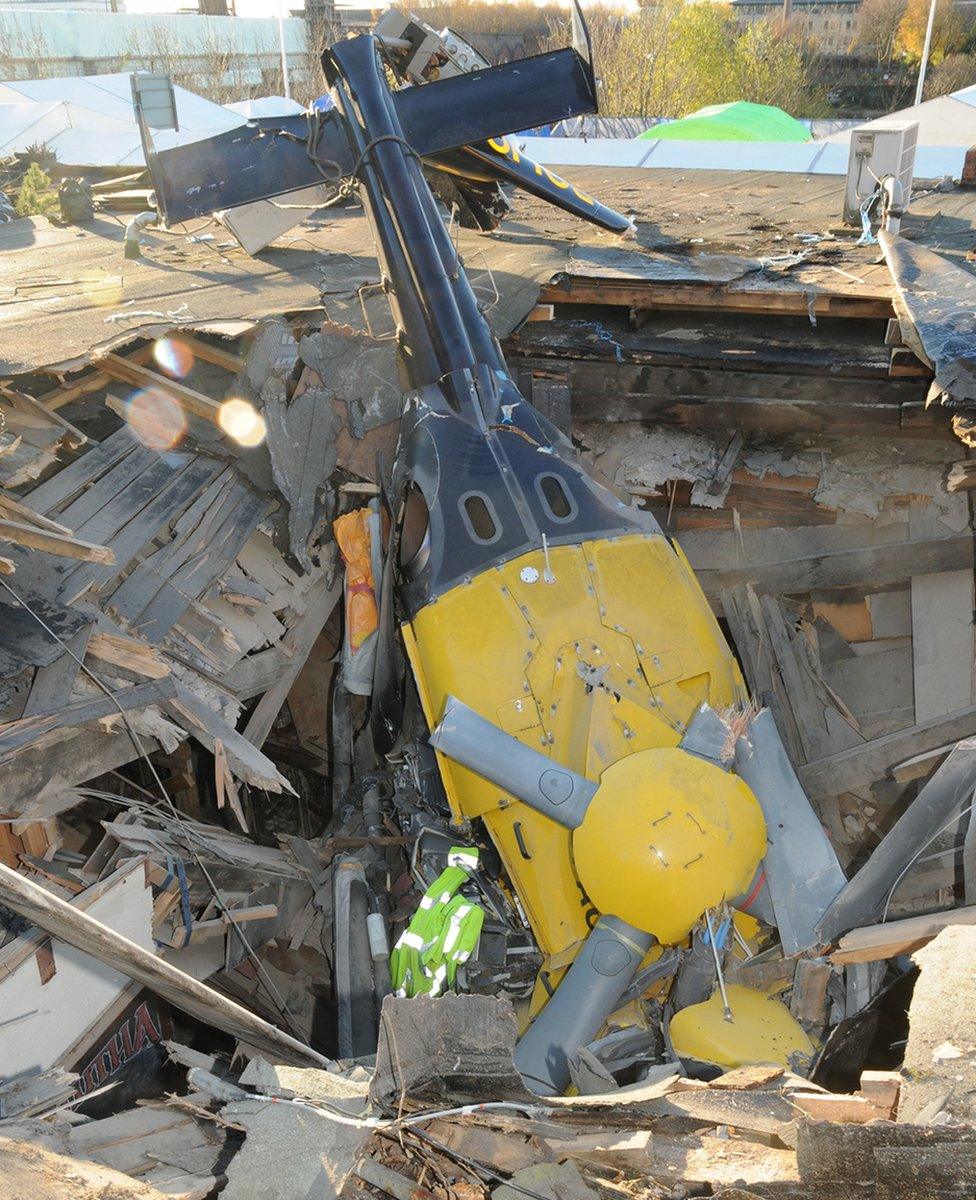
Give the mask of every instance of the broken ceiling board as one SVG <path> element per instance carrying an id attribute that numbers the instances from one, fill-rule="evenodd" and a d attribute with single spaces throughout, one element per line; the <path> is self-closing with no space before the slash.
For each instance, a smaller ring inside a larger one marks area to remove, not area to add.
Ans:
<path id="1" fill-rule="evenodd" d="M 976 650 L 974 643 L 974 610 L 976 606 L 972 568 L 956 571 L 913 576 L 911 588 L 912 623 L 912 647 L 914 667 L 914 698 L 916 721 L 925 722 L 968 707 L 973 703 L 973 673 Z"/>
<path id="2" fill-rule="evenodd" d="M 77 599 L 92 585 L 112 578 L 155 536 L 190 505 L 197 495 L 220 469 L 220 464 L 209 458 L 193 457 L 188 463 L 170 471 L 166 478 L 160 470 L 158 479 L 151 465 L 136 482 L 144 481 L 143 486 L 130 487 L 87 522 L 86 527 L 110 530 L 105 542 L 115 554 L 118 566 L 112 567 L 84 564 L 64 574 L 57 595 L 69 602 Z"/>
<path id="3" fill-rule="evenodd" d="M 883 639 L 912 636 L 912 619 L 911 588 L 869 594 L 866 598 L 870 614 L 873 639 Z"/>
<path id="4" fill-rule="evenodd" d="M 912 701 L 913 683 L 912 647 L 909 643 L 898 644 L 869 655 L 856 655 L 823 665 L 823 679 L 857 719 L 861 727 L 889 715 L 891 719 L 900 719 L 903 725 L 914 724 L 914 713 Z"/>
<path id="5" fill-rule="evenodd" d="M 312 570 L 307 547 L 316 514 L 317 491 L 326 481 L 336 465 L 335 438 L 337 423 L 329 392 L 322 387 L 310 386 L 297 392 L 289 402 L 283 392 L 266 396 L 263 408 L 267 429 L 267 441 L 275 481 L 289 506 L 288 518 L 289 542 L 292 554 L 305 570 Z"/>
<path id="6" fill-rule="evenodd" d="M 0 1055 L 4 1075 L 51 1067 L 83 1031 L 91 1026 L 129 984 L 128 977 L 70 945 L 27 935 L 0 950 L 0 1007 L 5 1015 L 0 1027 Z M 148 951 L 152 949 L 152 893 L 142 860 L 135 860 L 77 897 L 76 906 Z M 53 957 L 53 970 L 38 978 L 37 950 L 47 945 Z M 35 952 L 23 957 L 29 942 Z"/>
<path id="7" fill-rule="evenodd" d="M 200 598 L 225 574 L 269 507 L 269 502 L 252 491 L 232 467 L 228 467 L 208 486 L 175 522 L 170 540 L 158 550 L 148 555 L 133 569 L 108 602 L 108 610 L 123 619 L 127 626 L 152 641 L 158 642 L 183 615 L 192 601 Z"/>

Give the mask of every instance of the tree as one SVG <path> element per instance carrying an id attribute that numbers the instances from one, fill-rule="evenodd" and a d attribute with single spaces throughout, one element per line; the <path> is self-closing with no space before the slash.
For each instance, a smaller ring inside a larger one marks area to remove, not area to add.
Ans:
<path id="1" fill-rule="evenodd" d="M 930 64 L 936 67 L 948 54 L 961 48 L 965 38 L 965 28 L 958 10 L 950 0 L 942 0 L 937 5 L 930 47 Z M 896 40 L 896 49 L 910 65 L 919 63 L 922 56 L 931 0 L 908 0 L 904 15 L 899 25 Z"/>
<path id="2" fill-rule="evenodd" d="M 853 41 L 856 49 L 875 58 L 878 63 L 890 67 L 895 56 L 899 29 L 906 13 L 907 0 L 862 0 L 857 17 Z"/>
<path id="3" fill-rule="evenodd" d="M 973 54 L 953 53 L 946 56 L 943 60 L 928 76 L 925 87 L 924 98 L 929 99 L 948 94 L 976 84 L 976 58 Z"/>
<path id="4" fill-rule="evenodd" d="M 814 116 L 825 110 L 826 101 L 810 83 L 803 43 L 775 20 L 759 21 L 741 27 L 730 7 L 707 2 L 660 0 L 631 16 L 616 10 L 587 8 L 587 18 L 593 41 L 596 70 L 601 84 L 601 111 L 608 115 L 680 117 L 707 105 L 739 100 L 777 105 L 799 115 Z M 565 31 L 554 27 L 550 45 L 564 44 Z"/>
<path id="5" fill-rule="evenodd" d="M 58 197 L 50 178 L 36 162 L 31 162 L 22 180 L 15 199 L 15 210 L 19 216 L 41 215 L 51 211 L 58 206 Z"/>

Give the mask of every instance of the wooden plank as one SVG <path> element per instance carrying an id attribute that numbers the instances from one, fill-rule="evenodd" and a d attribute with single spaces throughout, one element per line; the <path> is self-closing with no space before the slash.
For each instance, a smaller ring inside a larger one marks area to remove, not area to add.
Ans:
<path id="1" fill-rule="evenodd" d="M 162 678 L 170 673 L 170 668 L 159 656 L 155 649 L 137 639 L 99 632 L 92 635 L 87 647 L 87 659 L 95 666 L 112 674 L 121 674 L 126 678 Z"/>
<path id="2" fill-rule="evenodd" d="M 798 775 L 811 800 L 840 795 L 845 792 L 857 792 L 886 777 L 893 766 L 916 756 L 976 734 L 976 707 L 970 707 L 962 711 L 880 737 L 830 756 L 810 762 L 798 768 Z"/>
<path id="3" fill-rule="evenodd" d="M 232 484 L 177 554 L 166 555 L 167 546 L 146 564 L 150 570 L 158 564 L 170 572 L 154 595 L 132 619 L 142 635 L 155 642 L 159 641 L 184 614 L 191 601 L 200 598 L 225 573 L 257 525 L 268 511 L 269 502 L 235 477 Z"/>
<path id="4" fill-rule="evenodd" d="M 99 368 L 110 377 L 140 388 L 154 388 L 175 399 L 187 414 L 198 417 L 218 426 L 222 404 L 181 383 L 142 365 L 133 362 L 111 352 L 97 361 Z"/>
<path id="5" fill-rule="evenodd" d="M 63 741 L 25 749 L 3 767 L 3 788 L 0 797 L 0 815 L 7 817 L 26 815 L 29 820 L 32 813 L 40 810 L 44 816 L 52 816 L 76 806 L 81 801 L 72 788 L 136 759 L 138 752 L 127 731 L 93 736 L 83 731 Z M 141 738 L 146 752 L 151 753 L 160 748 L 153 738 Z M 0 824 L 0 846 L 6 827 Z"/>
<path id="6" fill-rule="evenodd" d="M 94 625 L 90 624 L 83 627 L 66 642 L 67 649 L 53 663 L 37 669 L 21 717 L 27 717 L 56 709 L 59 704 L 67 704 L 79 667 L 79 659 L 83 662 Z"/>
<path id="7" fill-rule="evenodd" d="M 31 509 L 39 514 L 47 514 L 65 502 L 119 462 L 139 445 L 138 439 L 126 424 L 105 440 L 28 493 L 27 500 Z"/>
<path id="8" fill-rule="evenodd" d="M 790 1097 L 790 1101 L 800 1113 L 813 1119 L 862 1124 L 882 1116 L 877 1107 L 869 1102 L 866 1098 L 855 1095 L 843 1095 L 795 1092 Z"/>
<path id="9" fill-rule="evenodd" d="M 930 914 L 854 929 L 840 938 L 837 947 L 828 957 L 836 965 L 878 961 L 912 953 L 932 940 L 944 929 L 954 925 L 976 925 L 976 906 L 968 906 L 940 913 Z"/>
<path id="10" fill-rule="evenodd" d="M 974 625 L 974 577 L 971 569 L 912 576 L 911 585 L 912 645 L 915 721 L 921 724 L 973 704 Z"/>
<path id="11" fill-rule="evenodd" d="M 875 590 L 905 581 L 915 576 L 971 567 L 973 559 L 973 537 L 968 533 L 935 538 L 902 541 L 856 549 L 842 550 L 775 562 L 759 562 L 748 566 L 719 569 L 699 569 L 695 573 L 709 598 L 718 598 L 723 590 L 751 583 L 759 593 L 793 594 L 860 586 Z"/>
<path id="12" fill-rule="evenodd" d="M 34 550 L 62 557 L 105 565 L 114 565 L 116 561 L 114 552 L 108 547 L 32 525 L 0 518 L 0 541 L 9 542 Z"/>
<path id="13" fill-rule="evenodd" d="M 526 389 L 533 373 L 551 371 L 555 362 L 570 382 L 574 421 L 627 422 L 649 420 L 696 431 L 706 429 L 726 432 L 731 429 L 790 435 L 801 433 L 866 434 L 891 438 L 933 438 L 949 441 L 953 436 L 948 410 L 924 407 L 924 397 L 914 383 L 882 379 L 866 393 L 863 383 L 855 379 L 739 371 L 722 367 L 646 365 L 585 361 L 567 357 L 555 359 L 521 354 L 509 347 L 508 361 Z"/>
<path id="14" fill-rule="evenodd" d="M 172 477 L 194 460 L 191 455 L 181 454 L 164 457 L 150 448 L 140 445 L 61 511 L 58 517 L 77 533 L 104 541 L 111 538 L 133 514 L 150 501 Z"/>
<path id="15" fill-rule="evenodd" d="M 568 275 L 556 282 L 542 285 L 539 295 L 540 303 L 562 304 L 607 305 L 639 309 L 713 310 L 766 315 L 790 315 L 808 319 L 812 310 L 815 316 L 886 320 L 893 318 L 894 312 L 890 295 L 880 290 L 846 291 L 836 292 L 818 289 L 762 289 L 707 283 L 666 283 L 649 280 L 622 280 Z"/>
<path id="16" fill-rule="evenodd" d="M 229 930 L 232 923 L 239 924 L 252 921 L 269 919 L 277 917 L 279 912 L 277 904 L 265 904 L 242 908 L 236 908 L 215 918 L 194 922 L 187 938 L 187 929 L 182 925 L 173 926 L 172 944 L 181 947 L 189 942 L 223 934 Z"/>
<path id="17" fill-rule="evenodd" d="M 264 1020 L 67 903 L 5 865 L 0 864 L 0 901 L 48 933 L 144 985 L 187 1014 L 271 1055 L 271 1060 L 327 1069 L 329 1060 Z"/>

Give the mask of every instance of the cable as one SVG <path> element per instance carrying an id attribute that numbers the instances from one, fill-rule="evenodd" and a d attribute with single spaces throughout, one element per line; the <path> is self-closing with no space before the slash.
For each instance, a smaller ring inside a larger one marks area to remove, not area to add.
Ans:
<path id="1" fill-rule="evenodd" d="M 365 160 L 373 148 L 380 143 L 389 142 L 397 143 L 403 146 L 408 154 L 416 159 L 422 170 L 424 163 L 421 157 L 405 138 L 395 134 L 382 134 L 369 141 L 360 154 L 352 173 L 352 178 L 357 178 L 361 169 L 365 164 Z"/>
<path id="2" fill-rule="evenodd" d="M 92 671 L 72 649 L 4 578 L 0 576 L 0 584 L 14 599 L 71 658 L 117 708 L 123 723 L 137 753 L 147 763 L 162 797 L 178 824 L 185 828 L 182 815 L 173 803 L 157 770 L 126 713 L 114 693 L 96 673 Z M 274 1006 L 293 1034 L 305 1044 L 301 1033 L 297 1028 L 283 998 L 223 900 L 210 873 L 187 839 L 189 852 L 209 887 L 219 911 L 227 918 L 228 922 L 254 966 L 260 982 L 263 982 Z"/>

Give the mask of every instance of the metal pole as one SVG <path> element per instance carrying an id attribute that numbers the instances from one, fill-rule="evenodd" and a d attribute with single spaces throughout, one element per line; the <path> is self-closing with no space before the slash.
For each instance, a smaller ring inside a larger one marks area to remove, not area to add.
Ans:
<path id="1" fill-rule="evenodd" d="M 282 8 L 284 0 L 278 0 L 277 13 L 280 53 L 284 95 L 287 100 L 291 98 L 285 37 L 283 14 Z"/>
<path id="2" fill-rule="evenodd" d="M 936 10 L 937 0 L 931 0 L 920 66 L 915 99 L 916 106 L 922 102 L 925 78 L 927 69 Z"/>

